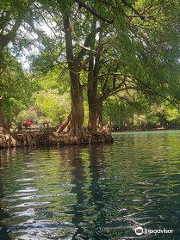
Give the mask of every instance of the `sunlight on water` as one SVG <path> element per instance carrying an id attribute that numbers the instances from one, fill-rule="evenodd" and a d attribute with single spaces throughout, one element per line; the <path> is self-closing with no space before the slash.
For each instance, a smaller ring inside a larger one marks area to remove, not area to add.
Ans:
<path id="1" fill-rule="evenodd" d="M 82 147 L 76 146 L 64 147 L 57 149 L 23 149 L 1 150 L 0 157 L 0 240 L 16 240 L 83 239 L 158 239 L 179 239 L 180 231 L 180 209 L 179 205 L 180 193 L 180 131 L 163 131 L 161 132 L 114 133 L 115 143 L 110 145 L 95 145 Z M 141 226 L 145 230 L 156 230 L 161 229 L 173 230 L 173 233 L 146 234 L 136 235 L 134 229 Z"/>

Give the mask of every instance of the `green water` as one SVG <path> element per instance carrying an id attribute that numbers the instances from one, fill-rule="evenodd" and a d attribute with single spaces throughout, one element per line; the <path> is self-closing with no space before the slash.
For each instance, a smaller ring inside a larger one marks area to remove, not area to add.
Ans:
<path id="1" fill-rule="evenodd" d="M 157 132 L 114 133 L 115 143 L 110 145 L 95 145 L 82 147 L 76 146 L 48 149 L 15 149 L 11 151 L 1 150 L 0 157 L 0 240 L 31 240 L 90 239 L 148 239 L 167 240 L 180 239 L 180 131 L 161 131 Z M 146 234 L 136 235 L 134 229 L 140 226 L 148 230 L 173 230 L 173 233 Z"/>

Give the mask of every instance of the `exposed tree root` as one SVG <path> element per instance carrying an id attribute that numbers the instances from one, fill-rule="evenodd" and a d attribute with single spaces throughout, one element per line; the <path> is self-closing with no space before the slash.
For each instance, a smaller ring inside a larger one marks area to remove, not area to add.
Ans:
<path id="1" fill-rule="evenodd" d="M 6 129 L 2 127 L 0 127 L 0 148 L 6 148 L 20 146 L 21 144 L 22 143 L 18 141 L 18 137 L 11 134 Z"/>
<path id="2" fill-rule="evenodd" d="M 70 126 L 71 114 L 67 117 L 68 118 L 64 120 L 60 125 L 56 131 L 55 134 L 58 135 L 62 133 L 65 134 L 68 132 L 69 132 L 70 128 Z"/>
<path id="3" fill-rule="evenodd" d="M 64 120 L 58 128 L 56 132 L 53 132 L 49 127 L 45 130 L 39 131 L 30 131 L 24 130 L 20 133 L 10 133 L 6 128 L 0 127 L 0 148 L 7 148 L 19 146 L 57 146 L 66 145 L 79 144 L 102 143 L 113 142 L 113 139 L 111 134 L 109 130 L 110 130 L 109 126 L 107 126 L 103 127 L 99 126 L 96 131 L 93 132 L 88 130 L 88 128 L 84 127 L 79 132 L 75 137 L 71 133 L 71 114 L 70 114 L 67 119 Z"/>
<path id="4" fill-rule="evenodd" d="M 5 130 L 4 129 L 0 129 L 0 148 L 7 148 L 19 146 L 58 146 L 67 145 L 80 144 L 101 143 L 113 142 L 113 139 L 111 134 L 106 132 L 94 132 L 82 131 L 76 136 L 71 136 L 70 133 L 66 134 L 55 134 L 51 131 L 38 131 L 36 132 L 24 131 L 19 134 L 13 136 Z"/>

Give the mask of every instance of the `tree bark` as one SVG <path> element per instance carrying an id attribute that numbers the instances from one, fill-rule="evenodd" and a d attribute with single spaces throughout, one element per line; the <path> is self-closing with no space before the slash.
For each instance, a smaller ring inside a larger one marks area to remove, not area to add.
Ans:
<path id="1" fill-rule="evenodd" d="M 71 89 L 71 114 L 70 129 L 70 133 L 73 137 L 74 136 L 78 135 L 83 126 L 84 120 L 84 116 L 83 95 L 83 89 L 81 84 L 80 81 L 79 67 L 76 63 L 75 58 L 73 53 L 72 34 L 71 26 L 68 14 L 65 16 L 63 16 L 63 21 L 65 34 L 66 46 L 66 53 L 69 70 Z"/>
<path id="2" fill-rule="evenodd" d="M 102 29 L 100 32 L 99 39 L 99 43 L 96 51 L 96 55 L 94 55 L 93 51 L 90 52 L 89 57 L 89 63 L 88 82 L 88 95 L 89 115 L 88 127 L 89 131 L 91 131 L 95 132 L 98 130 L 99 120 L 99 116 L 102 115 L 100 112 L 101 107 L 99 106 L 101 105 L 98 100 L 98 81 L 97 77 L 99 73 L 100 65 L 100 60 L 102 44 Z M 95 46 L 96 36 L 96 31 L 97 19 L 94 17 L 91 30 L 92 34 L 91 49 L 93 50 Z"/>
<path id="3" fill-rule="evenodd" d="M 93 131 L 93 132 L 97 131 L 97 121 L 98 123 L 97 119 L 98 121 L 97 116 L 97 101 L 94 99 L 93 98 L 91 93 L 89 93 L 90 91 L 88 90 L 88 98 L 89 110 L 89 114 L 88 127 L 89 131 Z"/>
<path id="4" fill-rule="evenodd" d="M 103 109 L 102 102 L 99 101 L 97 97 L 95 100 L 93 100 L 91 99 L 91 95 L 89 98 L 89 116 L 88 129 L 91 131 L 96 132 L 96 131 L 101 129 L 103 126 Z"/>
<path id="5" fill-rule="evenodd" d="M 69 115 L 60 125 L 56 131 L 56 133 L 61 134 L 68 125 L 70 123 L 71 115 Z"/>
<path id="6" fill-rule="evenodd" d="M 103 103 L 99 101 L 98 100 L 97 114 L 97 124 L 99 128 L 102 128 L 103 126 Z"/>
<path id="7" fill-rule="evenodd" d="M 79 80 L 79 76 L 74 74 L 71 74 L 71 123 L 71 128 L 70 132 L 72 136 L 73 135 L 76 136 L 82 128 L 83 127 L 84 119 L 84 115 L 83 96 L 83 89 L 81 85 Z"/>

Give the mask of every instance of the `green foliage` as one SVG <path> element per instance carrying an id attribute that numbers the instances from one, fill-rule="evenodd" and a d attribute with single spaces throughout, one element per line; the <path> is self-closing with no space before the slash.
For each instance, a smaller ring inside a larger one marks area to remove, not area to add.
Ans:
<path id="1" fill-rule="evenodd" d="M 171 107 L 172 108 L 167 108 L 165 109 L 165 113 L 167 117 L 166 116 L 167 120 L 168 121 L 170 122 L 176 120 L 180 118 L 180 114 L 178 110 L 178 109 L 173 108 Z"/>
<path id="2" fill-rule="evenodd" d="M 178 105 L 180 98 L 180 83 L 179 78 L 180 74 L 179 61 L 180 51 L 179 16 L 180 5 L 178 1 L 172 1 L 170 5 L 168 1 L 137 0 L 125 1 L 107 1 L 89 0 L 84 2 L 101 16 L 106 19 L 113 20 L 112 24 L 105 23 L 101 20 L 97 20 L 97 27 L 102 27 L 102 42 L 99 41 L 99 32 L 84 49 L 87 48 L 83 57 L 78 64 L 81 84 L 85 86 L 84 93 L 85 122 L 87 125 L 88 117 L 87 90 L 88 86 L 87 81 L 89 71 L 88 58 L 92 52 L 94 62 L 100 51 L 100 61 L 96 80 L 98 84 L 98 98 L 104 97 L 105 102 L 104 107 L 105 122 L 112 120 L 113 124 L 122 126 L 156 124 L 165 125 L 178 120 L 179 112 L 173 107 L 167 107 L 167 99 Z M 30 56 L 31 64 L 31 74 L 25 74 L 20 65 L 4 48 L 2 54 L 0 45 L 0 64 L 4 55 L 4 70 L 1 75 L 0 90 L 3 97 L 3 110 L 6 119 L 10 121 L 17 119 L 22 122 L 27 118 L 43 120 L 47 119 L 56 124 L 63 120 L 70 112 L 70 91 L 69 70 L 67 66 L 65 52 L 65 42 L 62 15 L 70 15 L 74 60 L 83 48 L 82 46 L 91 32 L 93 23 L 93 14 L 72 0 L 46 0 L 36 1 L 33 6 L 33 0 L 0 0 L 0 24 L 1 28 L 0 39 L 10 32 L 13 36 L 11 42 L 15 39 L 16 32 L 23 23 L 27 35 L 33 33 L 38 35 L 40 54 Z M 51 26 L 55 34 L 48 36 L 38 28 L 42 22 L 53 21 L 57 23 Z M 17 41 L 18 47 L 14 51 L 21 47 L 28 48 L 31 39 L 21 38 Z M 121 92 L 117 96 L 113 96 L 120 90 L 116 87 L 123 81 Z M 12 31 L 17 20 L 17 30 Z M 26 14 L 31 11 L 31 16 Z M 130 91 L 122 90 L 123 87 Z M 115 77 L 114 73 L 120 75 Z"/>
<path id="3" fill-rule="evenodd" d="M 47 119 L 54 123 L 58 124 L 61 121 L 69 114 L 70 110 L 70 100 L 68 94 L 59 95 L 58 91 L 56 90 L 52 90 L 42 91 L 44 90 L 41 91 L 33 94 L 32 99 L 34 99 L 35 106 L 37 107 L 38 113 L 38 117 Z"/>
<path id="4" fill-rule="evenodd" d="M 144 96 L 140 95 L 134 97 L 132 102 L 132 98 L 126 99 L 119 101 L 119 96 L 112 97 L 105 102 L 104 109 L 104 114 L 106 124 L 110 119 L 113 126 L 118 127 L 123 130 L 124 129 L 151 129 L 159 127 L 168 128 L 180 128 L 180 115 L 179 110 L 171 105 L 166 101 L 160 101 L 159 104 L 157 102 L 156 104 L 152 102 L 147 100 Z"/>
<path id="5" fill-rule="evenodd" d="M 33 0 L 15 0 L 17 1 L 11 0 L 1 0 L 0 3 L 0 9 L 4 10 L 2 11 L 6 11 L 10 14 L 14 14 L 15 15 L 20 12 L 22 12 L 28 9 L 29 9 L 29 7 L 33 2 Z"/>
<path id="6" fill-rule="evenodd" d="M 24 110 L 23 110 L 18 114 L 16 118 L 16 122 L 20 122 L 22 124 L 28 119 L 32 120 L 33 121 L 37 121 L 38 117 L 38 114 L 35 108 L 31 107 L 28 108 L 30 109 Z"/>
<path id="7" fill-rule="evenodd" d="M 51 125 L 56 125 L 60 122 L 64 120 L 69 114 L 70 110 L 70 100 L 68 94 L 66 93 L 62 95 L 59 95 L 59 93 L 57 89 L 53 90 L 42 90 L 38 92 L 33 93 L 28 109 L 26 110 L 21 111 L 17 117 L 17 121 L 20 121 L 22 124 L 26 119 L 30 119 L 39 123 L 41 123 L 44 121 L 50 121 Z"/>
<path id="8" fill-rule="evenodd" d="M 8 66 L 7 67 L 3 69 L 1 76 L 0 89 L 0 94 L 3 98 L 2 103 L 2 107 L 5 119 L 9 121 L 13 122 L 18 114 L 21 110 L 25 109 L 28 103 L 28 101 L 31 95 L 31 83 L 30 83 L 28 78 L 24 73 L 21 66 L 15 59 L 12 55 L 6 53 L 6 57 L 5 60 L 9 62 Z"/>

